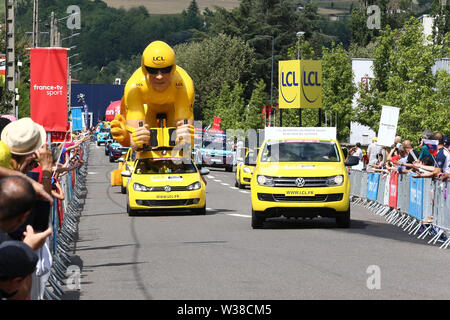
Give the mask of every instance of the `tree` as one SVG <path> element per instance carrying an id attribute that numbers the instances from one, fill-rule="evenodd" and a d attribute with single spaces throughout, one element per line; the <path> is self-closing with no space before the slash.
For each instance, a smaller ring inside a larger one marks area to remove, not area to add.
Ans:
<path id="1" fill-rule="evenodd" d="M 434 45 L 425 45 L 421 23 L 415 18 L 410 18 L 402 30 L 391 30 L 387 28 L 378 39 L 379 46 L 376 50 L 374 65 L 374 72 L 377 78 L 373 86 L 366 92 L 360 88 L 359 110 L 356 116 L 357 121 L 370 127 L 377 131 L 383 104 L 400 108 L 400 114 L 397 131 L 404 139 L 417 140 L 425 129 L 442 132 L 447 135 L 450 131 L 449 126 L 449 91 L 450 77 L 448 73 L 443 71 L 434 76 L 431 69 L 438 57 L 439 48 Z"/>
<path id="2" fill-rule="evenodd" d="M 268 101 L 268 96 L 266 90 L 265 92 L 266 86 L 264 82 L 261 78 L 257 83 L 255 83 L 253 92 L 248 104 L 245 110 L 244 124 L 241 128 L 245 130 L 252 129 L 258 129 L 263 128 L 261 117 L 261 111 L 263 107 Z"/>
<path id="3" fill-rule="evenodd" d="M 182 44 L 174 47 L 177 57 L 177 64 L 186 70 L 193 80 L 195 88 L 194 118 L 198 120 L 207 119 L 207 115 L 212 114 L 207 110 L 212 108 L 213 106 L 207 102 L 213 91 L 220 92 L 223 86 L 227 85 L 231 88 L 237 81 L 241 84 L 244 91 L 244 97 L 250 96 L 252 88 L 249 86 L 253 83 L 254 75 L 254 65 L 255 63 L 254 50 L 247 45 L 241 38 L 229 36 L 224 34 L 217 35 L 197 43 Z"/>

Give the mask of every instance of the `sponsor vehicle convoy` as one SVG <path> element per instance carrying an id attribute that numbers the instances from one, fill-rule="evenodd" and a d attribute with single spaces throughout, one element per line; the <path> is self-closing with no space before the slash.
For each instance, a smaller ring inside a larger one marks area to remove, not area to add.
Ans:
<path id="1" fill-rule="evenodd" d="M 101 144 L 105 144 L 109 141 L 112 141 L 112 138 L 110 134 L 110 127 L 108 126 L 103 126 L 97 133 L 97 146 L 100 146 Z"/>
<path id="2" fill-rule="evenodd" d="M 284 216 L 291 217 L 313 218 L 318 216 L 323 217 L 334 217 L 339 227 L 348 228 L 350 224 L 350 183 L 346 167 L 357 163 L 353 156 L 345 163 L 345 156 L 337 141 L 333 139 L 309 138 L 287 138 L 281 137 L 265 140 L 258 155 L 256 164 L 251 181 L 252 225 L 254 229 L 263 227 L 264 221 L 268 218 Z"/>
<path id="3" fill-rule="evenodd" d="M 109 157 L 109 162 L 113 162 L 117 160 L 127 153 L 129 149 L 129 147 L 124 147 L 116 141 L 112 141 L 114 142 L 107 143 L 105 147 L 105 153 L 107 150 L 107 154 Z"/>
<path id="4" fill-rule="evenodd" d="M 180 157 L 172 157 L 169 153 L 166 157 L 156 158 L 152 156 L 150 157 L 144 157 L 135 161 L 135 165 L 132 172 L 128 171 L 123 171 L 122 176 L 129 179 L 126 189 L 128 197 L 127 204 L 127 211 L 130 216 L 154 209 L 168 209 L 172 210 L 181 209 L 185 210 L 188 209 L 197 214 L 206 214 L 206 186 L 201 176 L 209 173 L 209 170 L 204 168 L 199 171 L 195 164 Z"/>
<path id="5" fill-rule="evenodd" d="M 231 142 L 227 140 L 226 134 L 220 133 L 212 133 L 210 134 L 203 135 L 203 140 L 200 146 L 194 151 L 195 157 L 195 162 L 199 167 L 204 166 L 220 168 L 224 168 L 228 172 L 232 172 L 234 163 L 234 157 L 233 150 L 230 144 Z"/>
<path id="6" fill-rule="evenodd" d="M 247 147 L 237 149 L 237 154 L 242 154 L 243 152 L 243 157 L 244 161 L 239 161 L 236 166 L 235 188 L 236 187 L 243 189 L 247 186 L 250 186 L 251 179 L 256 165 L 256 159 L 258 152 L 259 148 L 252 150 Z"/>
<path id="7" fill-rule="evenodd" d="M 136 151 L 131 148 L 129 148 L 125 156 L 118 159 L 119 163 L 120 174 L 121 173 L 125 171 L 132 172 L 133 172 L 134 168 L 134 163 L 136 159 Z M 129 179 L 128 177 L 121 176 L 121 193 L 124 194 L 126 193 L 126 187 L 128 183 Z"/>

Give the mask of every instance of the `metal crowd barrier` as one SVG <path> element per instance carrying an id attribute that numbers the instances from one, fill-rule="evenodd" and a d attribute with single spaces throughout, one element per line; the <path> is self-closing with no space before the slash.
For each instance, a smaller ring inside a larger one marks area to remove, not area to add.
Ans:
<path id="1" fill-rule="evenodd" d="M 68 277 L 71 276 L 69 267 L 73 265 L 69 254 L 74 251 L 75 236 L 77 235 L 77 230 L 83 202 L 87 172 L 87 164 L 89 147 L 89 143 L 86 142 L 80 145 L 83 151 L 83 166 L 79 169 L 70 171 L 60 179 L 60 184 L 65 196 L 64 200 L 58 200 L 54 198 L 54 204 L 51 212 L 53 235 L 46 240 L 52 256 L 52 267 L 49 273 L 43 276 L 44 281 L 38 277 L 34 277 L 33 286 L 37 289 L 31 291 L 31 300 L 61 300 L 62 296 L 64 295 Z M 60 202 L 58 209 L 58 201 Z"/>
<path id="2" fill-rule="evenodd" d="M 393 173 L 388 174 L 374 173 L 368 173 L 364 171 L 350 170 L 349 174 L 351 186 L 351 201 L 356 205 L 362 206 L 381 216 L 385 217 L 386 221 L 401 228 L 410 234 L 418 235 L 419 240 L 430 236 L 429 244 L 441 242 L 440 249 L 447 248 L 450 244 L 450 198 L 447 193 L 450 182 L 426 178 L 414 178 L 414 175 Z"/>

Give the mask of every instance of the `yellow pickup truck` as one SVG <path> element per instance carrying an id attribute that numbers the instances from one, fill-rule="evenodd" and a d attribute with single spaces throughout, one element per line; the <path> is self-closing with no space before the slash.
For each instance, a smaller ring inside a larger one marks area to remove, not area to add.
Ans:
<path id="1" fill-rule="evenodd" d="M 337 140 L 312 138 L 279 138 L 277 139 L 269 139 L 264 142 L 258 155 L 257 162 L 251 181 L 252 225 L 254 229 L 262 228 L 266 219 L 280 216 L 291 217 L 313 218 L 318 216 L 335 218 L 339 227 L 346 228 L 350 227 L 350 183 L 346 166 L 351 166 L 357 164 L 358 159 L 350 156 L 346 163 L 345 156 Z"/>

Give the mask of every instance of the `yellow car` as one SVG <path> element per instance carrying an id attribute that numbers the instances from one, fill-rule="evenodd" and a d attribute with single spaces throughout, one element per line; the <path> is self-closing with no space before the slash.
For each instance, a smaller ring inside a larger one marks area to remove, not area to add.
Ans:
<path id="1" fill-rule="evenodd" d="M 121 169 L 121 173 L 122 172 L 126 171 L 133 172 L 134 168 L 134 163 L 136 159 L 136 151 L 131 148 L 130 147 L 127 153 L 124 158 L 120 158 L 118 159 L 119 163 L 119 169 Z M 126 188 L 129 178 L 127 177 L 121 176 L 122 183 L 121 186 L 121 192 L 122 194 L 126 194 Z"/>
<path id="2" fill-rule="evenodd" d="M 184 163 L 181 158 L 162 157 L 164 158 L 145 158 L 136 160 L 133 172 L 126 171 L 122 172 L 122 176 L 130 179 L 126 188 L 128 196 L 127 205 L 127 211 L 130 216 L 135 215 L 144 211 L 166 209 L 164 210 L 188 209 L 197 214 L 206 214 L 206 186 L 202 176 L 209 173 L 209 169 L 203 168 L 199 171 L 192 162 Z"/>
<path id="3" fill-rule="evenodd" d="M 357 157 L 349 157 L 348 162 L 344 162 L 346 155 L 344 155 L 337 141 L 329 139 L 282 138 L 265 140 L 258 155 L 256 167 L 251 182 L 252 228 L 262 228 L 265 219 L 279 216 L 313 218 L 318 216 L 325 217 L 334 217 L 339 227 L 346 228 L 350 227 L 350 183 L 346 167 L 354 165 L 359 161 Z"/>
<path id="4" fill-rule="evenodd" d="M 259 149 L 253 150 L 248 149 L 250 148 L 245 147 L 243 151 L 245 152 L 244 161 L 237 162 L 236 171 L 235 186 L 243 190 L 246 186 L 250 186 L 250 182 L 256 165 L 256 157 Z"/>

